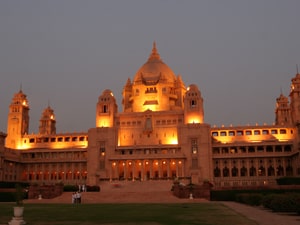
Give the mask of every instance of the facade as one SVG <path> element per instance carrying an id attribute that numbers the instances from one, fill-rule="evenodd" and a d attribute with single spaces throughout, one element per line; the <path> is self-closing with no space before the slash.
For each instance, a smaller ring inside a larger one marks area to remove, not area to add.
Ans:
<path id="1" fill-rule="evenodd" d="M 22 181 L 38 183 L 49 183 L 62 182 L 66 184 L 77 184 L 98 185 L 100 181 L 123 180 L 136 180 L 145 181 L 150 180 L 191 178 L 193 183 L 199 183 L 208 180 L 218 187 L 228 186 L 273 185 L 278 177 L 300 176 L 299 139 L 300 103 L 300 74 L 298 73 L 292 80 L 290 95 L 290 100 L 282 94 L 276 99 L 275 120 L 275 125 L 264 125 L 229 127 L 212 127 L 204 121 L 203 97 L 197 85 L 193 84 L 186 87 L 180 75 L 176 76 L 170 67 L 162 61 L 154 42 L 152 50 L 148 59 L 137 72 L 132 79 L 127 80 L 122 93 L 122 112 L 118 111 L 116 100 L 111 90 L 105 89 L 99 97 L 96 106 L 95 127 L 90 129 L 85 133 L 56 133 L 56 123 L 54 111 L 49 105 L 41 115 L 39 130 L 39 134 L 29 134 L 29 104 L 26 96 L 21 90 L 15 94 L 9 107 L 7 130 L 7 134 L 1 133 L 0 138 L 0 180 L 7 181 Z"/>

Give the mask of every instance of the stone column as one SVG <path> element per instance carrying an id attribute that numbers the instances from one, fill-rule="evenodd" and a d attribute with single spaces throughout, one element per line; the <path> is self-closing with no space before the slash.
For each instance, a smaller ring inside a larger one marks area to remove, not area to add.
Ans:
<path id="1" fill-rule="evenodd" d="M 166 164 L 167 167 L 167 177 L 170 177 L 170 172 L 171 160 L 169 159 L 167 160 L 166 161 L 167 166 Z"/>
<path id="2" fill-rule="evenodd" d="M 145 176 L 144 171 L 145 162 L 143 159 L 141 162 L 141 181 L 143 181 Z"/>
<path id="3" fill-rule="evenodd" d="M 153 160 L 149 160 L 150 174 L 150 179 L 153 178 Z"/>

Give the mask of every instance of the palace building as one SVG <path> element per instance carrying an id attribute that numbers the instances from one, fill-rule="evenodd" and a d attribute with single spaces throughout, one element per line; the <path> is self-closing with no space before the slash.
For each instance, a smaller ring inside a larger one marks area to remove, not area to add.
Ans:
<path id="1" fill-rule="evenodd" d="M 217 127 L 213 127 L 205 122 L 204 116 L 203 99 L 201 92 L 196 84 L 185 85 L 181 76 L 175 74 L 169 66 L 163 62 L 154 43 L 149 58 L 137 71 L 132 79 L 128 78 L 122 92 L 122 112 L 118 111 L 116 100 L 111 90 L 107 89 L 102 92 L 96 104 L 95 126 L 84 133 L 57 133 L 54 110 L 49 106 L 42 112 L 39 125 L 39 133 L 29 135 L 29 102 L 25 93 L 21 90 L 13 96 L 9 109 L 7 125 L 7 133 L 0 133 L 0 181 L 19 181 L 39 183 L 54 183 L 98 185 L 101 181 L 124 180 L 136 180 L 145 181 L 152 180 L 191 179 L 193 183 L 201 183 L 208 180 L 217 187 L 232 186 L 250 186 L 271 185 L 275 184 L 277 178 L 288 176 L 300 176 L 299 140 L 300 104 L 300 76 L 299 72 L 291 81 L 291 89 L 289 98 L 281 94 L 276 100 L 274 125 L 268 125 Z"/>

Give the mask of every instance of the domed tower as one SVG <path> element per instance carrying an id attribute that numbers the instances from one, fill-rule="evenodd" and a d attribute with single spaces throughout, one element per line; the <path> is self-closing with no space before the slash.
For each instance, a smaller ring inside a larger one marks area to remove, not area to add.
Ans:
<path id="1" fill-rule="evenodd" d="M 136 73 L 134 78 L 132 84 L 127 82 L 123 90 L 123 112 L 143 112 L 148 110 L 157 111 L 163 111 L 174 110 L 183 108 L 183 95 L 185 92 L 185 87 L 180 77 L 177 78 L 174 73 L 169 66 L 164 63 L 160 57 L 156 47 L 156 43 L 154 41 L 152 51 L 147 61 Z"/>
<path id="2" fill-rule="evenodd" d="M 291 85 L 290 98 L 291 104 L 290 104 L 292 120 L 293 123 L 296 124 L 300 123 L 300 74 L 297 72 L 296 76 L 290 81 L 292 81 Z"/>
<path id="3" fill-rule="evenodd" d="M 282 94 L 276 99 L 276 103 L 275 116 L 276 116 L 275 120 L 275 124 L 278 125 L 292 125 L 291 111 L 290 108 L 288 98 Z"/>
<path id="4" fill-rule="evenodd" d="M 43 112 L 40 120 L 39 131 L 40 134 L 55 134 L 56 132 L 56 124 L 55 115 L 53 110 L 49 105 Z"/>
<path id="5" fill-rule="evenodd" d="M 27 97 L 22 91 L 21 88 L 19 92 L 15 94 L 9 107 L 9 111 L 7 125 L 7 130 L 6 147 L 15 149 L 19 147 L 20 145 L 21 139 L 23 135 L 28 133 L 29 129 L 29 107 Z"/>
<path id="6" fill-rule="evenodd" d="M 99 96 L 98 101 L 96 108 L 96 127 L 113 127 L 114 125 L 114 119 L 115 115 L 118 111 L 118 110 L 115 97 L 113 95 L 112 91 L 108 89 L 105 89 L 102 94 Z"/>
<path id="7" fill-rule="evenodd" d="M 185 124 L 190 123 L 203 123 L 204 119 L 203 100 L 201 93 L 198 88 L 197 85 L 193 84 L 188 87 L 188 88 L 184 98 L 184 120 Z"/>

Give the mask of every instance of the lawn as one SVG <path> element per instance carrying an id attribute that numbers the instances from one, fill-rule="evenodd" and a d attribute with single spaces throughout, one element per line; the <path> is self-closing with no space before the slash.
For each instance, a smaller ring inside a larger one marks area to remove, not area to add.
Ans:
<path id="1" fill-rule="evenodd" d="M 180 225 L 186 225 L 188 224 L 195 225 L 257 225 L 258 224 L 233 211 L 221 204 L 217 203 L 197 203 L 193 204 L 25 204 L 24 219 L 28 225 L 96 225 L 100 224 L 111 225 L 119 225 L 123 224 L 130 225 L 136 224 L 143 225 Z M 8 203 L 0 203 L 0 224 L 6 224 L 11 220 L 13 211 L 14 204 Z"/>

